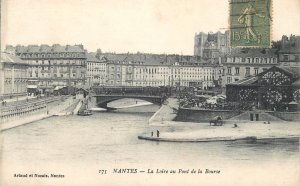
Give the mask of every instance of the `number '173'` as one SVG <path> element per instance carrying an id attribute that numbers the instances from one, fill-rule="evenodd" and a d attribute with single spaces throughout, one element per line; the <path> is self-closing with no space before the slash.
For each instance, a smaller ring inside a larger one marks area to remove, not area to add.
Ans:
<path id="1" fill-rule="evenodd" d="M 107 174 L 107 170 L 99 170 L 99 174 Z"/>

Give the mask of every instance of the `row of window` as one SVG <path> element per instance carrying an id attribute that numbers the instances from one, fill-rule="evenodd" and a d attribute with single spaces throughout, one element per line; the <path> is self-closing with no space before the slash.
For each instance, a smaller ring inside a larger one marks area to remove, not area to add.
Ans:
<path id="1" fill-rule="evenodd" d="M 205 71 L 213 72 L 214 74 L 214 70 L 213 69 L 199 68 L 178 68 L 180 69 L 175 68 L 171 68 L 171 69 L 172 74 L 173 72 L 178 73 L 176 72 L 180 73 L 182 71 L 187 73 L 192 71 L 196 72 Z M 151 73 L 168 72 L 170 69 L 166 68 L 134 68 L 136 72 L 138 72 L 143 73 L 141 72 Z M 110 66 L 109 70 L 114 71 L 115 69 L 115 67 L 114 66 Z M 116 69 L 117 71 L 121 71 L 121 67 L 119 66 L 117 66 Z M 130 67 L 127 67 L 127 71 L 132 71 L 132 67 L 128 66 Z"/>
<path id="2" fill-rule="evenodd" d="M 239 75 L 240 73 L 240 67 L 235 67 L 235 75 Z M 245 70 L 246 70 L 245 75 L 250 75 L 250 67 L 246 67 Z M 231 67 L 227 67 L 227 74 L 232 74 L 232 68 Z M 259 69 L 258 68 L 254 68 L 254 75 L 257 75 L 259 73 Z M 267 69 L 268 68 L 263 68 L 263 71 Z"/>
<path id="3" fill-rule="evenodd" d="M 283 55 L 283 61 L 300 61 L 300 55 L 296 55 L 287 54 Z"/>
<path id="4" fill-rule="evenodd" d="M 41 75 L 39 76 L 38 72 L 37 74 L 36 72 L 34 75 L 31 73 L 30 72 L 29 77 L 49 77 L 49 78 L 53 77 L 49 74 L 48 73 L 44 74 L 39 74 Z M 61 75 L 57 74 L 53 74 L 53 76 L 54 78 L 59 77 L 69 77 L 69 74 L 67 73 L 65 74 L 59 74 Z M 76 77 L 76 75 L 74 72 L 71 77 Z M 83 75 L 82 73 L 80 77 L 84 77 L 84 73 Z"/>
<path id="5" fill-rule="evenodd" d="M 27 60 L 27 63 L 31 65 L 60 65 L 58 64 L 65 65 L 70 65 L 68 64 L 77 65 L 84 65 L 85 63 L 85 61 L 83 60 L 36 60 L 30 61 L 32 60 Z"/>
<path id="6" fill-rule="evenodd" d="M 64 58 L 70 57 L 77 58 L 85 58 L 85 54 L 83 53 L 62 53 L 46 54 L 33 53 L 29 54 L 20 54 L 19 56 L 22 58 L 61 58 L 59 57 Z"/>
<path id="7" fill-rule="evenodd" d="M 245 58 L 233 57 L 231 58 L 227 58 L 227 62 L 240 63 L 238 62 L 249 63 L 277 63 L 277 58 Z"/>

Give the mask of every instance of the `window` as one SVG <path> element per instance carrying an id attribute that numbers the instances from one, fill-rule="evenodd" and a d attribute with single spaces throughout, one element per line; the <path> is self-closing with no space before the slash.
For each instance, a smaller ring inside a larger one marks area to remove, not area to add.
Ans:
<path id="1" fill-rule="evenodd" d="M 264 58 L 262 59 L 263 63 L 267 63 L 267 58 Z"/>
<path id="2" fill-rule="evenodd" d="M 287 55 L 283 55 L 283 60 L 285 61 L 289 61 L 289 56 Z"/>
<path id="3" fill-rule="evenodd" d="M 255 70 L 255 75 L 259 74 L 258 73 L 258 68 L 253 69 Z"/>
<path id="4" fill-rule="evenodd" d="M 239 72 L 240 68 L 238 67 L 236 67 L 235 70 L 235 74 L 239 74 Z"/>
<path id="5" fill-rule="evenodd" d="M 231 67 L 229 67 L 227 68 L 228 74 L 231 74 Z"/>
<path id="6" fill-rule="evenodd" d="M 295 61 L 299 61 L 300 59 L 300 55 L 295 55 Z"/>
<path id="7" fill-rule="evenodd" d="M 232 78 L 231 77 L 227 77 L 227 82 L 228 84 L 231 83 Z"/>
<path id="8" fill-rule="evenodd" d="M 250 67 L 246 67 L 246 75 L 245 73 L 246 76 L 250 75 Z"/>

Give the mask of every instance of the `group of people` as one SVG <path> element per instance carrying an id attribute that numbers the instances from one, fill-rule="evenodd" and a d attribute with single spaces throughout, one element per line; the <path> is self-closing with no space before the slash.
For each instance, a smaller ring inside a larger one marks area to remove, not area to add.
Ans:
<path id="1" fill-rule="evenodd" d="M 156 136 L 158 139 L 160 135 L 160 131 L 158 129 L 156 132 Z M 154 132 L 152 130 L 151 134 L 151 137 L 154 137 Z"/>
<path id="2" fill-rule="evenodd" d="M 2 99 L 2 106 L 6 106 L 7 104 L 7 102 Z"/>

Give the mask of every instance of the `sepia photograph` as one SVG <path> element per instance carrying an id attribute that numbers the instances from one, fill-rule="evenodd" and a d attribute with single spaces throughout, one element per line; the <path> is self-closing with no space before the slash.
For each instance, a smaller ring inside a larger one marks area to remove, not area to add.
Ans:
<path id="1" fill-rule="evenodd" d="M 0 123 L 0 186 L 298 186 L 300 182 L 300 0 L 1 0 Z"/>

